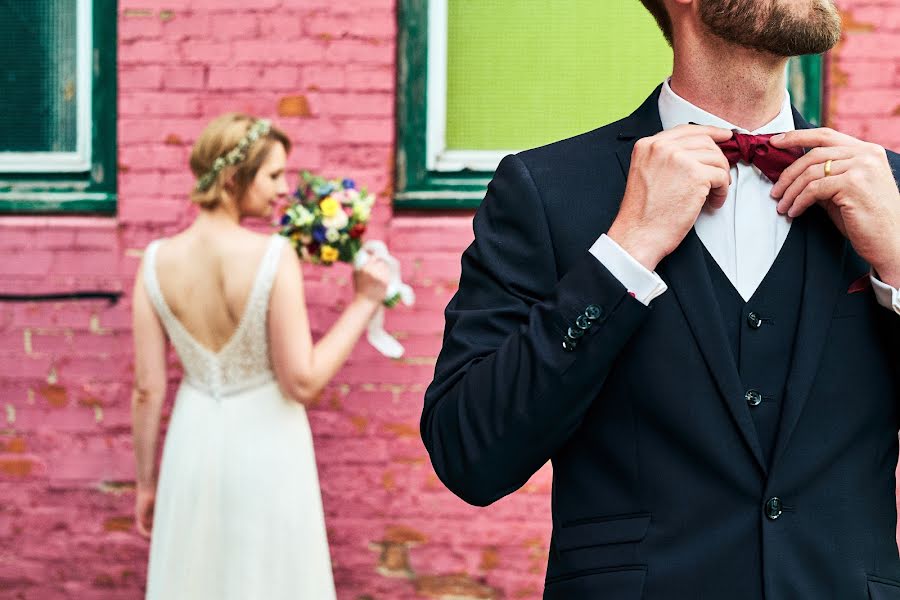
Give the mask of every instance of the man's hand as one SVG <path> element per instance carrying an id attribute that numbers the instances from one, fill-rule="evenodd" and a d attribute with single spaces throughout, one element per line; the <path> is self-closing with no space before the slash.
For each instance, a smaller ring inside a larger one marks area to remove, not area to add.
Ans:
<path id="1" fill-rule="evenodd" d="M 848 238 L 858 254 L 870 264 L 885 283 L 894 287 L 900 287 L 900 193 L 884 148 L 826 128 L 788 132 L 781 138 L 772 138 L 771 143 L 778 148 L 803 147 L 812 149 L 784 172 L 772 190 L 772 197 L 778 200 L 777 212 L 793 217 L 799 216 L 815 203 L 821 205 L 841 232 Z M 830 176 L 826 176 L 826 164 L 829 160 Z"/>
<path id="2" fill-rule="evenodd" d="M 651 137 L 638 140 L 634 148 L 626 189 L 619 213 L 607 235 L 651 272 L 663 258 L 675 250 L 693 226 L 703 207 L 707 203 L 714 208 L 721 208 L 725 201 L 731 181 L 729 163 L 716 143 L 732 138 L 732 131 L 720 128 L 694 125 L 682 125 Z"/>

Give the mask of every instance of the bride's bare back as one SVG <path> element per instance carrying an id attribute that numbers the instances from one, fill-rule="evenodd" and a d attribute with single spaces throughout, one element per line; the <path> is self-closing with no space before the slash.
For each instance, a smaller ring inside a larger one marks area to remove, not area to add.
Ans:
<path id="1" fill-rule="evenodd" d="M 233 336 L 245 312 L 250 292 L 270 237 L 239 228 L 231 228 L 214 232 L 190 228 L 163 242 L 159 247 L 157 259 L 157 276 L 165 301 L 174 315 L 197 342 L 213 352 L 219 351 Z"/>

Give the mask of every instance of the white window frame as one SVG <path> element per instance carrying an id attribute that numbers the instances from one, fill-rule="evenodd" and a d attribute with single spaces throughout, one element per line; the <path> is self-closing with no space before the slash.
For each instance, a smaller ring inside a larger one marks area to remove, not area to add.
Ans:
<path id="1" fill-rule="evenodd" d="M 0 173 L 37 173 L 82 172 L 89 171 L 91 167 L 92 99 L 92 78 L 91 59 L 93 43 L 92 0 L 77 0 L 76 17 L 76 85 L 77 119 L 76 150 L 72 152 L 0 152 Z"/>
<path id="2" fill-rule="evenodd" d="M 466 170 L 486 172 L 493 172 L 497 167 L 504 156 L 524 149 L 506 150 L 448 150 L 446 142 L 447 114 L 448 7 L 448 0 L 428 0 L 428 42 L 426 140 L 426 168 L 431 171 L 446 172 L 457 172 Z"/>

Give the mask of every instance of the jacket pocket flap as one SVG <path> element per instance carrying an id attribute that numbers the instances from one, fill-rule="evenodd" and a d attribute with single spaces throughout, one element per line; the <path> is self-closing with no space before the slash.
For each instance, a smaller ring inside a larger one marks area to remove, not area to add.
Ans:
<path id="1" fill-rule="evenodd" d="M 583 520 L 557 528 L 555 535 L 556 546 L 560 551 L 564 551 L 587 547 L 640 541 L 645 537 L 651 518 L 649 513 L 634 514 Z"/>
<path id="2" fill-rule="evenodd" d="M 900 583 L 874 576 L 869 576 L 867 581 L 868 587 L 868 591 L 870 600 L 900 600 Z"/>
<path id="3" fill-rule="evenodd" d="M 643 596 L 643 591 L 646 572 L 646 567 L 638 566 L 604 569 L 600 569 L 595 572 L 578 574 L 546 583 L 543 600 L 566 600 L 590 598 L 613 598 L 617 600 L 640 600 Z"/>

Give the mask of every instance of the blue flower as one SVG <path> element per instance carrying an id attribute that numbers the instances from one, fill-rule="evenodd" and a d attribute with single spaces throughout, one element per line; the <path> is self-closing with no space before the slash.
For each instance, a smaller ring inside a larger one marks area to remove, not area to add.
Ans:
<path id="1" fill-rule="evenodd" d="M 355 183 L 352 179 L 346 178 L 348 179 L 343 179 L 342 183 L 342 187 L 345 189 L 355 189 Z"/>
<path id="2" fill-rule="evenodd" d="M 333 192 L 335 188 L 331 183 L 326 183 L 319 186 L 314 186 L 313 190 L 316 196 L 320 198 L 326 197 Z"/>
<path id="3" fill-rule="evenodd" d="M 313 228 L 312 233 L 313 238 L 316 242 L 321 243 L 326 242 L 326 229 L 323 225 L 318 225 Z"/>
<path id="4" fill-rule="evenodd" d="M 282 216 L 280 223 L 283 226 L 289 224 L 291 221 L 291 217 L 287 214 L 286 214 Z"/>

